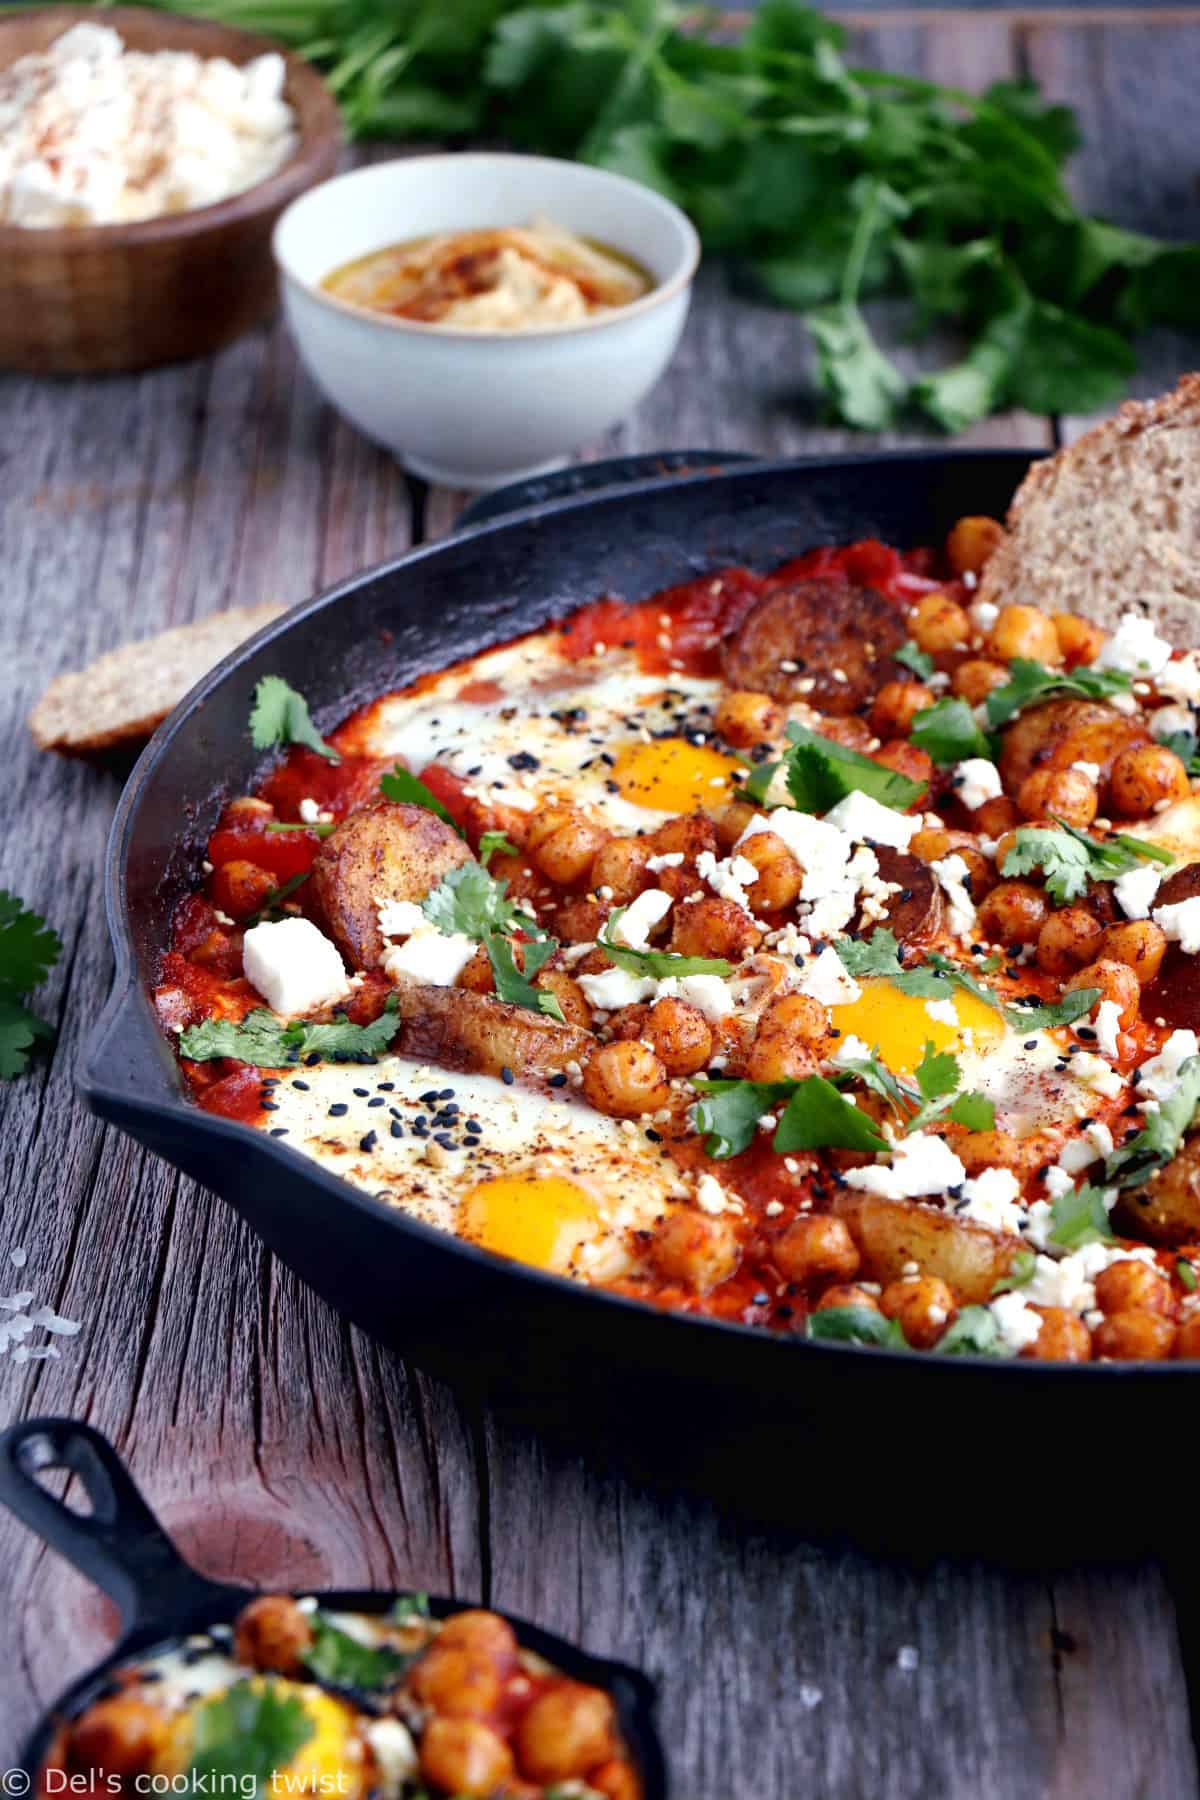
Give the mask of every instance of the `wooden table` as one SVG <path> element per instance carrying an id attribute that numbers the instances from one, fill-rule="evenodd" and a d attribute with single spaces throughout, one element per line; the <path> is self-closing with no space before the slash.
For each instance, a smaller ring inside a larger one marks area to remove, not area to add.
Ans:
<path id="1" fill-rule="evenodd" d="M 43 998 L 61 1030 L 55 1053 L 0 1093 L 1 1265 L 22 1245 L 29 1264 L 11 1279 L 86 1325 L 58 1362 L 0 1363 L 0 1420 L 45 1411 L 81 1415 L 116 1437 L 170 1528 L 203 1568 L 272 1585 L 415 1585 L 482 1598 L 641 1664 L 663 1679 L 662 1718 L 680 1800 L 1096 1798 L 1186 1800 L 1198 1790 L 1176 1619 L 1157 1566 L 1012 1576 L 980 1564 L 909 1569 L 737 1529 L 693 1502 L 661 1503 L 474 1410 L 347 1327 L 278 1265 L 218 1201 L 85 1114 L 73 1094 L 73 1069 L 110 979 L 100 872 L 117 777 L 35 754 L 22 719 L 47 678 L 111 645 L 240 601 L 297 600 L 351 571 L 451 529 L 464 496 L 416 485 L 322 406 L 276 326 L 208 362 L 107 383 L 6 380 L 0 389 L 4 703 L 1 879 L 51 918 L 66 940 L 63 960 Z M 1125 224 L 1200 239 L 1199 14 L 943 14 L 876 15 L 860 34 L 862 56 L 969 86 L 1027 71 L 1079 110 L 1089 143 L 1075 167 L 1081 198 Z M 797 454 L 852 445 L 818 424 L 803 333 L 792 317 L 735 296 L 727 269 L 705 268 L 684 345 L 669 376 L 636 416 L 591 453 L 692 444 Z M 68 1675 L 99 1654 L 112 1624 L 105 1604 L 17 1527 L 0 1519 L 0 1766 Z M 1030 1508 L 1104 1505 L 1103 1458 L 1121 1448 L 1098 1445 L 1096 1470 L 1030 1468 Z M 1042 445 L 1071 436 L 1080 422 L 1019 416 L 988 421 L 974 441 Z M 1200 350 L 1163 333 L 1150 349 L 1143 392 L 1166 385 Z M 1190 1429 L 1175 1452 L 1145 1447 L 1149 1480 L 1188 1464 Z M 881 1470 L 881 1505 L 901 1474 Z M 952 1421 L 943 1481 L 953 1488 Z"/>

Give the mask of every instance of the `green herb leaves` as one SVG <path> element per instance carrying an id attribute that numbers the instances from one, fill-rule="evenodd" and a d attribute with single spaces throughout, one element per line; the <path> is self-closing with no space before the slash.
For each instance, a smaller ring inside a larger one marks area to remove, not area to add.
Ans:
<path id="1" fill-rule="evenodd" d="M 857 978 L 876 976 L 887 980 L 901 992 L 923 998 L 946 998 L 955 985 L 1002 1014 L 1014 1031 L 1039 1030 L 1072 1023 L 1090 1011 L 1100 997 L 1099 989 L 1087 988 L 1065 993 L 1060 1001 L 1046 1004 L 1018 999 L 1006 1003 L 969 971 L 937 952 L 930 954 L 926 962 L 907 969 L 900 962 L 899 947 L 892 932 L 878 928 L 868 940 L 841 939 L 834 946 L 848 972 Z M 978 965 L 988 973 L 994 964 Z"/>
<path id="2" fill-rule="evenodd" d="M 257 685 L 250 717 L 250 729 L 253 745 L 259 749 L 292 744 L 306 746 L 333 764 L 340 762 L 340 755 L 321 738 L 311 718 L 306 699 L 278 676 L 270 675 L 262 678 Z"/>
<path id="3" fill-rule="evenodd" d="M 992 759 L 994 747 L 977 724 L 971 707 L 962 698 L 944 698 L 921 710 L 915 715 L 910 731 L 910 739 L 914 745 L 926 751 L 937 765 L 946 765 L 972 758 Z"/>
<path id="4" fill-rule="evenodd" d="M 1002 874 L 1015 877 L 1041 868 L 1047 892 L 1062 905 L 1086 893 L 1089 883 L 1116 879 L 1148 860 L 1171 862 L 1171 856 L 1157 847 L 1120 833 L 1102 842 L 1060 820 L 1057 829 L 1018 827 L 1013 846 L 1003 859 Z"/>
<path id="5" fill-rule="evenodd" d="M 846 1343 L 907 1350 L 909 1346 L 898 1320 L 889 1319 L 872 1307 L 828 1307 L 810 1313 L 805 1322 L 805 1335 L 812 1341 Z"/>
<path id="6" fill-rule="evenodd" d="M 398 764 L 393 770 L 380 778 L 380 788 L 385 798 L 394 802 L 405 802 L 417 805 L 433 813 L 458 832 L 460 836 L 464 835 L 447 808 L 420 779 Z M 504 834 L 485 834 L 495 837 Z"/>
<path id="7" fill-rule="evenodd" d="M 55 1036 L 52 1029 L 26 1006 L 25 997 L 44 980 L 63 950 L 59 937 L 38 914 L 27 908 L 17 896 L 0 888 L 0 1079 L 16 1078 L 28 1067 L 29 1053 L 38 1042 L 47 1043 Z"/>
<path id="8" fill-rule="evenodd" d="M 328 1061 L 373 1061 L 385 1052 L 401 1026 L 394 994 L 389 996 L 382 1014 L 370 1024 L 359 1026 L 342 1017 L 328 1023 L 293 1020 L 285 1025 L 268 1009 L 254 1009 L 243 1020 L 209 1019 L 196 1026 L 185 1027 L 179 1037 L 179 1055 L 191 1061 L 207 1061 L 228 1058 L 263 1068 L 280 1068 L 314 1057 Z"/>
<path id="9" fill-rule="evenodd" d="M 898 809 L 906 808 L 924 792 L 924 785 L 802 726 L 791 722 L 786 729 L 792 746 L 784 755 L 788 791 L 799 810 L 824 814 L 849 794 L 861 790 L 881 804 Z"/>
<path id="10" fill-rule="evenodd" d="M 386 1645 L 374 1646 L 364 1644 L 332 1624 L 325 1616 L 318 1612 L 310 1620 L 314 1640 L 303 1658 L 307 1669 L 320 1681 L 334 1687 L 353 1689 L 368 1693 L 384 1690 L 395 1683 L 411 1659 Z"/>
<path id="11" fill-rule="evenodd" d="M 214 1778 L 226 1778 L 238 1794 L 270 1792 L 272 1774 L 286 1765 L 313 1737 L 315 1726 L 299 1696 L 285 1693 L 274 1681 L 237 1683 L 198 1706 L 192 1720 L 192 1756 L 189 1775 L 203 1779 L 211 1792 Z"/>
<path id="12" fill-rule="evenodd" d="M 1048 1236 L 1050 1242 L 1067 1251 L 1077 1250 L 1086 1244 L 1115 1242 L 1115 1235 L 1111 1229 L 1102 1189 L 1086 1183 L 1082 1187 L 1068 1190 L 1054 1199 L 1052 1206 L 1052 1221 Z"/>
<path id="13" fill-rule="evenodd" d="M 729 977 L 734 965 L 723 959 L 687 956 L 672 952 L 635 948 L 615 942 L 613 935 L 628 908 L 622 907 L 612 912 L 597 940 L 597 945 L 614 965 L 630 973 L 658 980 L 702 974 Z"/>
<path id="14" fill-rule="evenodd" d="M 1186 1131 L 1190 1128 L 1200 1101 L 1200 1055 L 1188 1058 L 1180 1067 L 1175 1091 L 1160 1102 L 1158 1111 L 1147 1115 L 1144 1129 L 1130 1141 L 1114 1150 L 1105 1163 L 1105 1180 L 1122 1188 L 1139 1186 L 1174 1157 Z"/>
<path id="15" fill-rule="evenodd" d="M 1123 672 L 1081 666 L 1070 672 L 1049 669 L 1031 659 L 1015 658 L 1010 662 L 1010 681 L 988 693 L 985 706 L 989 723 L 995 730 L 1007 723 L 1021 711 L 1051 698 L 1070 697 L 1090 699 L 1103 699 L 1132 690 L 1132 678 Z"/>
<path id="16" fill-rule="evenodd" d="M 493 877 L 480 863 L 468 863 L 449 872 L 422 902 L 421 910 L 436 928 L 447 935 L 460 934 L 482 942 L 490 962 L 498 998 L 564 1023 L 560 1002 L 550 991 L 536 988 L 531 979 L 552 956 L 558 944 L 541 931 L 534 920 L 507 897 L 507 881 Z M 518 966 L 511 936 L 519 931 L 531 940 L 520 945 L 525 970 Z"/>
<path id="17" fill-rule="evenodd" d="M 524 944 L 522 950 L 524 965 L 523 973 L 516 965 L 514 949 L 508 940 L 494 931 L 488 931 L 482 939 L 492 967 L 496 993 L 500 999 L 550 1017 L 561 1024 L 565 1021 L 559 1000 L 550 991 L 534 988 L 531 978 L 553 954 L 556 947 L 553 941 L 548 939 Z"/>
<path id="18" fill-rule="evenodd" d="M 738 1154 L 751 1144 L 761 1118 L 781 1103 L 785 1106 L 775 1128 L 771 1146 L 778 1151 L 837 1147 L 882 1152 L 888 1147 L 871 1120 L 838 1092 L 833 1083 L 814 1075 L 797 1081 L 766 1083 L 738 1080 L 693 1078 L 692 1084 L 702 1096 L 694 1108 L 696 1129 L 706 1134 L 705 1148 L 708 1156 L 722 1160 Z"/>

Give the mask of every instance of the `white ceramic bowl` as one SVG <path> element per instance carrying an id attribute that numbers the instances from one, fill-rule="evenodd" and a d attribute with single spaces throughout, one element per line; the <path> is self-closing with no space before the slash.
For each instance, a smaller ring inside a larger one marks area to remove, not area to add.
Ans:
<path id="1" fill-rule="evenodd" d="M 681 335 L 700 251 L 697 236 L 685 214 L 657 193 L 627 178 L 581 164 L 530 156 L 472 153 L 406 158 L 363 168 L 322 183 L 289 206 L 276 225 L 272 247 L 281 273 L 285 308 L 301 357 L 329 400 L 367 435 L 392 449 L 412 471 L 438 483 L 482 489 L 561 465 L 570 451 L 594 439 L 631 410 L 665 370 Z M 335 298 L 319 285 L 334 268 L 389 245 L 436 232 L 528 223 L 535 214 L 624 252 L 648 269 L 657 284 L 643 299 L 596 320 L 521 333 L 452 330 L 367 312 Z"/>

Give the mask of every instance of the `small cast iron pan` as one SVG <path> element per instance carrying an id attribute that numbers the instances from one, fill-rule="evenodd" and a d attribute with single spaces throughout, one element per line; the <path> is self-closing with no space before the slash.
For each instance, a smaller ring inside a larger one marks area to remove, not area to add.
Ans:
<path id="1" fill-rule="evenodd" d="M 67 1689 L 36 1729 L 23 1751 L 21 1768 L 34 1778 L 60 1726 L 81 1713 L 122 1667 L 154 1650 L 171 1648 L 192 1633 L 231 1623 L 257 1590 L 212 1580 L 192 1568 L 182 1557 L 153 1514 L 111 1443 L 91 1426 L 60 1418 L 39 1418 L 16 1424 L 0 1434 L 0 1501 L 45 1542 L 101 1588 L 118 1607 L 122 1634 L 110 1655 Z M 646 1676 L 627 1665 L 600 1659 L 518 1618 L 507 1615 L 522 1644 L 574 1679 L 605 1689 L 613 1697 L 624 1742 L 643 1783 L 646 1800 L 668 1800 L 665 1764 L 653 1721 L 655 1689 Z M 383 1614 L 401 1595 L 377 1590 L 335 1590 L 316 1593 L 321 1604 L 337 1610 Z M 92 1511 L 86 1516 L 74 1511 L 43 1487 L 41 1477 L 53 1470 L 67 1470 L 79 1479 Z M 431 1597 L 430 1611 L 439 1620 L 468 1609 L 470 1602 Z"/>

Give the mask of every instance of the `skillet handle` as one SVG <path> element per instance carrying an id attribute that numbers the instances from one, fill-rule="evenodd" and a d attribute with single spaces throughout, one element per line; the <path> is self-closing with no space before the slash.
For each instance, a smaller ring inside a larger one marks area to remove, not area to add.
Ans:
<path id="1" fill-rule="evenodd" d="M 23 1421 L 0 1433 L 0 1499 L 24 1524 L 111 1597 L 120 1611 L 122 1631 L 223 1605 L 245 1596 L 247 1591 L 212 1582 L 185 1562 L 154 1516 L 117 1452 L 102 1434 L 85 1424 L 59 1417 Z M 79 1478 L 91 1510 L 79 1513 L 50 1493 L 38 1478 L 46 1471 L 64 1469 Z"/>

